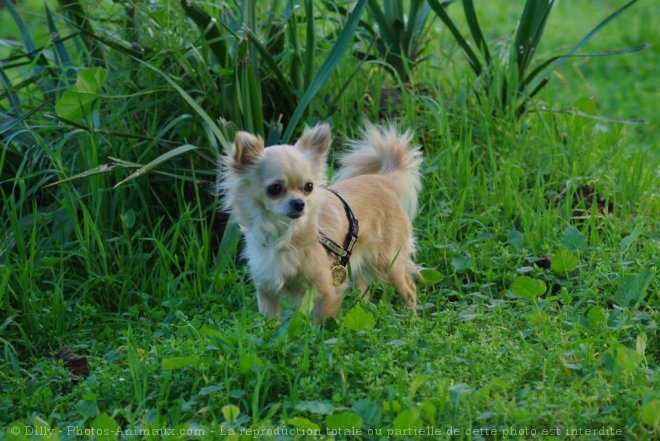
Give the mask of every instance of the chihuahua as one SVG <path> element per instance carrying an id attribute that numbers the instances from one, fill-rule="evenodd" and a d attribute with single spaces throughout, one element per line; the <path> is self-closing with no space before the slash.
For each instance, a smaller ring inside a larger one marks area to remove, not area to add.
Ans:
<path id="1" fill-rule="evenodd" d="M 262 139 L 246 132 L 238 132 L 229 154 L 222 158 L 219 173 L 219 189 L 223 195 L 225 209 L 234 215 L 245 237 L 244 254 L 255 286 L 259 311 L 269 316 L 278 316 L 280 312 L 280 296 L 287 296 L 294 305 L 299 304 L 310 286 L 315 290 L 313 314 L 317 322 L 337 315 L 348 283 L 346 275 L 350 272 L 354 287 L 366 297 L 367 284 L 373 281 L 390 282 L 413 311 L 416 305 L 416 288 L 411 276 L 416 270 L 412 257 L 416 248 L 411 223 L 416 213 L 421 182 L 419 170 L 423 157 L 418 147 L 411 146 L 411 132 L 400 134 L 394 126 L 380 127 L 366 124 L 362 140 L 353 141 L 348 151 L 338 157 L 340 167 L 331 186 L 326 186 L 327 157 L 331 142 L 331 133 L 328 125 L 324 124 L 306 130 L 294 145 L 274 145 L 266 148 Z"/>

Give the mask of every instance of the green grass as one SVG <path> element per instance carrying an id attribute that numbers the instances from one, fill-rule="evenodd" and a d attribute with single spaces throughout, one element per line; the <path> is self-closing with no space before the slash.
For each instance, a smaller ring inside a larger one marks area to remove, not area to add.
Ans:
<path id="1" fill-rule="evenodd" d="M 656 439 L 660 435 L 658 308 L 658 130 L 656 74 L 659 47 L 621 56 L 571 60 L 560 69 L 523 118 L 494 112 L 494 103 L 473 98 L 474 77 L 446 30 L 436 20 L 430 33 L 429 59 L 418 65 L 397 104 L 384 98 L 383 89 L 398 86 L 378 63 L 358 64 L 347 54 L 311 104 L 305 121 L 329 120 L 334 130 L 336 148 L 359 132 L 362 119 L 391 119 L 413 129 L 424 151 L 424 188 L 416 223 L 419 265 L 431 269 L 428 286 L 419 281 L 419 317 L 411 316 L 390 286 L 373 286 L 372 303 L 362 306 L 354 292 L 349 292 L 335 327 L 316 328 L 306 311 L 287 311 L 279 322 L 260 317 L 244 266 L 223 255 L 222 233 L 225 222 L 211 193 L 215 153 L 221 149 L 211 127 L 158 72 L 119 53 L 108 51 L 108 76 L 99 99 L 80 128 L 40 113 L 5 135 L 0 152 L 0 439 L 41 439 L 29 430 L 56 429 L 57 439 L 86 439 L 93 429 L 154 430 L 154 434 L 119 439 L 169 439 L 156 429 L 198 431 L 175 439 L 256 439 L 240 430 L 262 431 L 259 439 L 270 439 L 268 431 L 296 428 L 321 432 L 306 439 L 421 439 L 410 431 L 430 427 L 442 432 L 433 439 Z M 199 33 L 174 2 L 163 2 L 161 7 L 136 7 L 136 15 L 156 33 L 143 32 L 141 43 L 160 52 L 149 64 L 168 73 L 215 120 L 220 107 L 213 69 L 202 54 Z M 622 2 L 559 2 L 551 15 L 538 56 L 564 52 Z M 585 47 L 585 51 L 615 49 L 658 41 L 658 19 L 651 2 L 639 2 Z M 481 2 L 475 5 L 489 42 L 509 36 L 523 2 Z M 90 376 L 75 382 L 56 355 L 64 345 L 88 359 Z M 115 188 L 140 166 L 185 143 L 199 147 Z M 25 17 L 43 45 L 48 42 L 42 5 L 26 3 Z M 108 163 L 113 170 L 44 188 L 48 184 Z M 572 109 L 614 120 L 647 120 L 648 124 L 625 124 L 547 110 Z M 35 85 L 19 91 L 23 107 L 39 102 L 40 92 Z M 317 35 L 320 65 L 332 47 Z M 10 70 L 12 82 L 29 72 L 29 66 Z M 95 14 L 115 10 L 105 3 Z M 584 195 L 587 185 L 601 198 Z M 3 10 L 0 23 L 12 23 Z M 355 73 L 343 94 L 336 94 Z"/>

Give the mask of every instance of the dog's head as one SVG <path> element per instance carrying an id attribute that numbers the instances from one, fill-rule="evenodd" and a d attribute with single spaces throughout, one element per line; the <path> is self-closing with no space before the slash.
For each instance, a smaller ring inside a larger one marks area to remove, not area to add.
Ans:
<path id="1" fill-rule="evenodd" d="M 265 148 L 262 139 L 246 132 L 237 132 L 230 154 L 225 160 L 224 176 L 222 176 L 226 206 L 244 219 L 260 217 L 270 220 L 304 223 L 310 219 L 315 210 L 318 190 L 326 181 L 326 157 L 331 141 L 330 129 L 328 125 L 319 125 L 305 131 L 295 145 L 278 145 Z"/>

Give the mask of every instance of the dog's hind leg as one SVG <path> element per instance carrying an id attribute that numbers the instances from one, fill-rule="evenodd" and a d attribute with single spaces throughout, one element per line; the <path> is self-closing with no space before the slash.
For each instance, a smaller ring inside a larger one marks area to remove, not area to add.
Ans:
<path id="1" fill-rule="evenodd" d="M 363 304 L 367 304 L 370 300 L 370 295 L 368 289 L 368 284 L 366 278 L 361 274 L 355 274 L 353 277 L 353 285 L 355 289 L 359 292 L 359 299 Z"/>
<path id="2" fill-rule="evenodd" d="M 409 308 L 414 309 L 417 303 L 416 287 L 408 272 L 410 265 L 407 259 L 397 259 L 388 273 L 389 279 Z"/>

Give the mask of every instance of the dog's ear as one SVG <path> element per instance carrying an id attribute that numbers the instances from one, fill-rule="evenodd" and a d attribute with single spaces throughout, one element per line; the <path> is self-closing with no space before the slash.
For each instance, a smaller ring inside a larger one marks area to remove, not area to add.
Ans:
<path id="1" fill-rule="evenodd" d="M 234 143 L 232 147 L 232 155 L 236 167 L 241 168 L 241 167 L 253 164 L 256 160 L 262 156 L 264 149 L 264 143 L 261 137 L 257 137 L 247 132 L 240 131 L 236 133 Z"/>
<path id="2" fill-rule="evenodd" d="M 306 129 L 299 140 L 297 141 L 296 146 L 304 150 L 310 151 L 320 157 L 324 157 L 330 147 L 331 141 L 331 134 L 329 124 L 322 124 L 314 127 Z"/>

